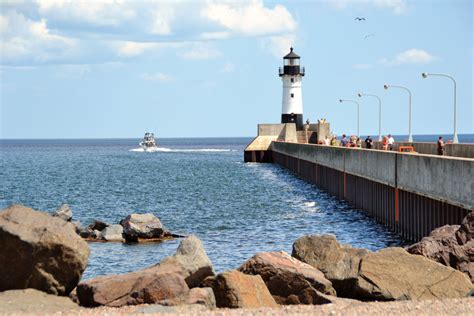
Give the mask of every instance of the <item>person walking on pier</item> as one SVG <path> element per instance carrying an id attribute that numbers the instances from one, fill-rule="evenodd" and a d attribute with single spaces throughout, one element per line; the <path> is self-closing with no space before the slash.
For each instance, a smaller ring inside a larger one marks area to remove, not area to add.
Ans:
<path id="1" fill-rule="evenodd" d="M 362 142 L 360 138 L 358 137 L 357 136 L 356 143 L 356 147 L 358 148 L 362 148 Z"/>
<path id="2" fill-rule="evenodd" d="M 389 134 L 388 137 L 388 148 L 389 150 L 393 150 L 393 146 L 395 142 L 395 141 L 391 134 Z"/>
<path id="3" fill-rule="evenodd" d="M 366 148 L 368 149 L 372 149 L 372 144 L 373 142 L 370 136 L 366 136 L 368 137 L 365 139 Z"/>
<path id="4" fill-rule="evenodd" d="M 337 140 L 336 136 L 333 136 L 330 143 L 330 146 L 337 146 L 338 144 L 337 145 Z"/>
<path id="5" fill-rule="evenodd" d="M 382 150 L 388 150 L 388 137 L 386 136 L 384 136 L 382 142 Z"/>
<path id="6" fill-rule="evenodd" d="M 440 136 L 437 142 L 437 151 L 438 155 L 444 155 L 445 147 L 444 140 L 443 142 L 443 138 L 444 137 Z"/>
<path id="7" fill-rule="evenodd" d="M 347 147 L 349 142 L 348 139 L 347 139 L 345 134 L 343 134 L 342 137 L 340 144 L 340 146 L 345 147 Z"/>

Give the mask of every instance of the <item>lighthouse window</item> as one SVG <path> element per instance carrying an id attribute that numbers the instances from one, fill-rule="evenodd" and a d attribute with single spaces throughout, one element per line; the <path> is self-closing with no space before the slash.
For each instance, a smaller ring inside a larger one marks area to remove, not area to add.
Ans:
<path id="1" fill-rule="evenodd" d="M 294 78 L 291 78 L 291 82 L 294 82 Z"/>
<path id="2" fill-rule="evenodd" d="M 294 98 L 294 94 L 292 92 L 291 94 L 291 98 Z"/>

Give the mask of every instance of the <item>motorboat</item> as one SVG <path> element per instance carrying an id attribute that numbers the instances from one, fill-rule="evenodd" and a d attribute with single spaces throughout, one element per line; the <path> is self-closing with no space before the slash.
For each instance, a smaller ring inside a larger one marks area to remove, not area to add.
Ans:
<path id="1" fill-rule="evenodd" d="M 154 134 L 152 133 L 146 132 L 143 139 L 139 144 L 143 149 L 145 151 L 152 151 L 157 149 L 157 146 L 155 141 Z"/>

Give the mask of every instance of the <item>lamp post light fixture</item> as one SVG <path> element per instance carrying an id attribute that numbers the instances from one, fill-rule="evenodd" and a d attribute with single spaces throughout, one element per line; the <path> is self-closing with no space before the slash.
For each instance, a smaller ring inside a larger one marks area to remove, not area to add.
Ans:
<path id="1" fill-rule="evenodd" d="M 390 88 L 397 88 L 402 89 L 407 91 L 409 95 L 409 129 L 408 142 L 413 142 L 411 123 L 412 119 L 412 96 L 411 92 L 408 88 L 401 86 L 389 85 L 385 84 L 384 87 L 384 89 L 388 90 Z"/>
<path id="2" fill-rule="evenodd" d="M 381 98 L 376 95 L 370 94 L 358 93 L 358 97 L 367 96 L 374 97 L 378 99 L 379 105 L 379 132 L 378 141 L 380 142 L 382 141 L 381 126 L 382 123 L 380 122 L 382 121 L 381 116 L 381 111 L 382 113 L 381 106 Z"/>
<path id="3" fill-rule="evenodd" d="M 453 139 L 453 143 L 457 144 L 459 142 L 458 139 L 457 128 L 456 119 L 457 115 L 456 94 L 456 83 L 455 79 L 451 76 L 444 74 L 438 74 L 426 73 L 422 73 L 422 78 L 426 78 L 429 76 L 437 76 L 446 77 L 452 80 L 452 81 L 454 85 L 454 126 Z"/>
<path id="4" fill-rule="evenodd" d="M 360 137 L 360 132 L 359 134 L 360 128 L 359 130 L 360 124 L 360 115 L 359 103 L 353 100 L 341 99 L 339 99 L 340 104 L 341 103 L 346 102 L 355 103 L 357 106 L 357 137 Z"/>

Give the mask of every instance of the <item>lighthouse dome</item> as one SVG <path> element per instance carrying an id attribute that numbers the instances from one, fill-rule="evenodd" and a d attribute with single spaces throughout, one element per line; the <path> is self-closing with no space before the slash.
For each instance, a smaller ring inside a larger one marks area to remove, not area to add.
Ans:
<path id="1" fill-rule="evenodd" d="M 289 53 L 282 58 L 287 59 L 300 59 L 300 56 L 295 53 L 294 54 L 293 47 L 291 47 Z"/>

